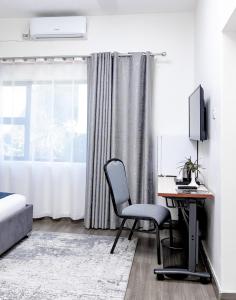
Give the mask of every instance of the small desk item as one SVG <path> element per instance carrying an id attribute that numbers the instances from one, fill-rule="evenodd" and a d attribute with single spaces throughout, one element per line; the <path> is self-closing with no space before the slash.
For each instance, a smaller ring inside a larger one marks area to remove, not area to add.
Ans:
<path id="1" fill-rule="evenodd" d="M 175 179 L 175 184 L 178 185 L 187 185 L 192 181 L 190 180 L 184 179 L 180 180 L 176 178 Z"/>
<path id="2" fill-rule="evenodd" d="M 210 280 L 210 274 L 207 272 L 196 272 L 196 266 L 198 262 L 199 242 L 199 231 L 197 217 L 197 205 L 206 199 L 210 200 L 214 200 L 214 195 L 208 191 L 206 187 L 201 185 L 198 189 L 193 191 L 191 190 L 189 191 L 178 189 L 175 183 L 174 178 L 166 177 L 158 177 L 158 196 L 164 197 L 167 202 L 169 198 L 174 207 L 174 202 L 178 208 L 183 209 L 187 207 L 189 211 L 188 232 L 188 268 L 174 268 L 154 269 L 154 274 L 157 274 L 157 279 L 163 279 L 163 275 L 183 275 L 190 276 L 199 277 L 201 281 L 205 281 Z"/>
<path id="3" fill-rule="evenodd" d="M 195 190 L 193 191 L 197 190 L 197 187 L 195 186 L 186 185 L 186 186 L 179 185 L 177 188 L 179 190 Z"/>

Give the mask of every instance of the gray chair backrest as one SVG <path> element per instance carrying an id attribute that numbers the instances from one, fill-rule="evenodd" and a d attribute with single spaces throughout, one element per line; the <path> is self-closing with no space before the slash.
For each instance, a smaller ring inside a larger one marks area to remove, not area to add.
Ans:
<path id="1" fill-rule="evenodd" d="M 124 203 L 128 201 L 129 201 L 130 197 L 128 188 L 128 184 L 126 176 L 125 168 L 123 162 L 117 159 L 110 159 L 112 160 L 108 161 L 104 167 L 104 169 L 110 188 L 111 189 L 113 194 L 112 196 L 113 204 L 117 206 L 119 212 L 119 206 Z"/>

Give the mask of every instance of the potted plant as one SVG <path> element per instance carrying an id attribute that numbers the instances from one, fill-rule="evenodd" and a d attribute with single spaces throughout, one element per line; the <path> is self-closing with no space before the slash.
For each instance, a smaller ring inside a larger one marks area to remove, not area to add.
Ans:
<path id="1" fill-rule="evenodd" d="M 198 186 L 197 182 L 196 184 L 197 173 L 201 171 L 199 170 L 202 169 L 201 165 L 197 163 L 197 160 L 193 162 L 191 158 L 192 157 L 186 158 L 185 161 L 181 162 L 184 164 L 180 166 L 181 170 L 186 170 L 187 174 L 187 178 L 192 181 L 189 184 L 189 185 L 194 186 Z"/>

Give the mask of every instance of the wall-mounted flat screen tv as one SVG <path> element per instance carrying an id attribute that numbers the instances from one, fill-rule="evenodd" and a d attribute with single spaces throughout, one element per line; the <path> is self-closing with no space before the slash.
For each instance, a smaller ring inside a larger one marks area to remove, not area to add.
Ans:
<path id="1" fill-rule="evenodd" d="M 207 139 L 206 116 L 206 109 L 204 101 L 204 91 L 200 84 L 197 89 L 189 96 L 189 136 L 190 140 L 201 141 L 205 140 Z"/>

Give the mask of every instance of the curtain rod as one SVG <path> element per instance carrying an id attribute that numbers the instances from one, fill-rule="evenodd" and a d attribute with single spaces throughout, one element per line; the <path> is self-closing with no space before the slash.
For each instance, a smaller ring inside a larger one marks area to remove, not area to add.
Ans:
<path id="1" fill-rule="evenodd" d="M 15 62 L 20 62 L 30 60 L 36 60 L 40 61 L 40 59 L 45 60 L 51 60 L 49 59 L 61 61 L 66 60 L 84 60 L 92 56 L 90 55 L 79 55 L 71 56 L 65 55 L 67 56 L 62 55 L 64 56 L 40 56 L 14 57 L 0 57 L 0 62 L 8 62 L 12 60 Z M 168 54 L 165 52 L 162 52 L 158 53 L 151 53 L 151 56 L 165 56 Z M 132 56 L 132 53 L 119 53 L 118 56 L 123 57 L 127 57 Z M 143 55 L 147 55 L 144 53 L 143 51 Z"/>

